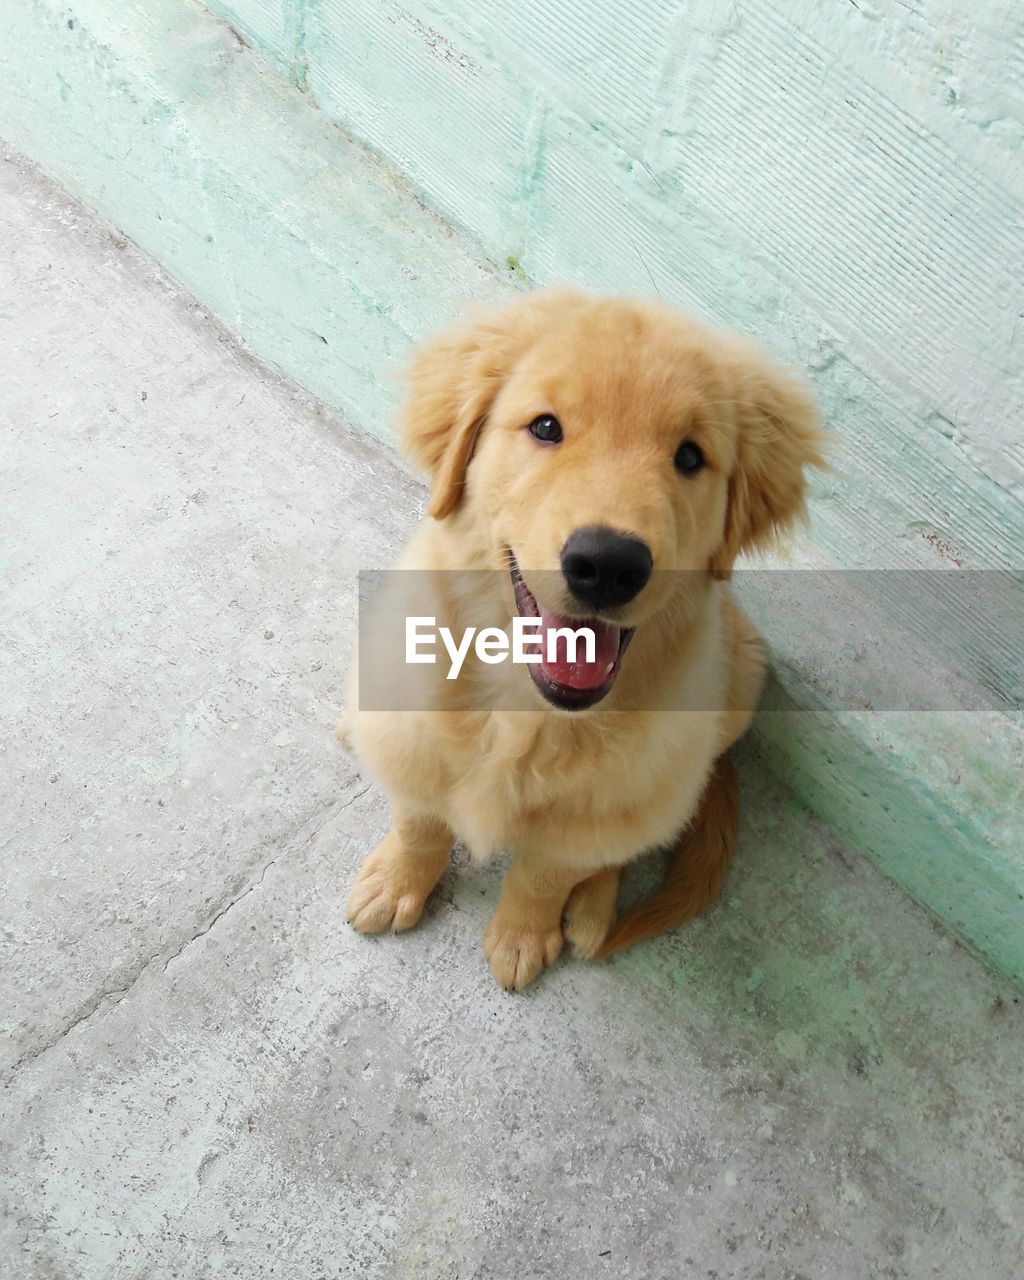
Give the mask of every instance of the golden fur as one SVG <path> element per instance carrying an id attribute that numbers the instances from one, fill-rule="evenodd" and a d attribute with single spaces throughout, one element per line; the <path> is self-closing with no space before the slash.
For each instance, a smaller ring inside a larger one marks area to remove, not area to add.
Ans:
<path id="1" fill-rule="evenodd" d="M 498 571 L 473 576 L 469 600 L 440 575 L 429 606 L 440 622 L 507 622 L 516 610 L 507 568 L 510 548 L 536 596 L 553 612 L 567 612 L 566 597 L 557 589 L 560 551 L 570 533 L 583 526 L 607 526 L 646 540 L 657 570 L 690 570 L 686 575 L 659 572 L 621 612 L 622 625 L 637 629 L 608 698 L 586 712 L 560 712 L 535 695 L 530 710 L 493 710 L 500 681 L 530 682 L 522 667 L 491 667 L 479 701 L 445 682 L 442 667 L 416 669 L 435 673 L 434 711 L 360 711 L 353 673 L 348 714 L 339 733 L 394 802 L 393 830 L 364 863 L 349 901 L 349 920 L 363 932 L 415 925 L 457 838 L 481 858 L 509 848 L 513 856 L 484 944 L 493 973 L 502 986 L 521 989 L 557 957 L 566 939 L 584 957 L 609 954 L 699 913 L 715 899 L 736 838 L 736 776 L 724 753 L 746 728 L 760 694 L 764 662 L 760 640 L 730 594 L 728 579 L 738 554 L 765 547 L 803 512 L 805 466 L 822 464 L 818 417 L 803 385 L 743 340 L 707 330 L 668 307 L 552 289 L 476 318 L 427 342 L 414 358 L 402 426 L 405 451 L 431 480 L 430 508 L 400 562 L 405 569 Z M 672 844 L 679 855 L 661 893 L 615 924 L 619 868 L 647 850 Z M 558 448 L 540 448 L 524 427 L 545 412 L 557 415 L 566 433 Z M 707 463 L 696 475 L 679 475 L 672 458 L 684 438 L 699 444 Z"/>

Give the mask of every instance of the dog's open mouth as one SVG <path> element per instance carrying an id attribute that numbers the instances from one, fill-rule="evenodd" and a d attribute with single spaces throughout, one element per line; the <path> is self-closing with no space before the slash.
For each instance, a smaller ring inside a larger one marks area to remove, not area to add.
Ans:
<path id="1" fill-rule="evenodd" d="M 530 675 L 539 691 L 548 702 L 562 710 L 575 711 L 590 708 L 607 696 L 615 683 L 623 655 L 634 633 L 633 628 L 625 628 L 595 617 L 566 617 L 549 612 L 536 600 L 523 579 L 514 555 L 509 551 L 510 572 L 517 611 L 520 616 L 541 619 L 540 651 L 541 661 L 528 664 Z M 576 652 L 572 654 L 568 635 L 554 635 L 560 630 L 578 631 L 584 627 L 594 635 L 593 653 L 588 653 L 582 641 L 576 645 Z"/>

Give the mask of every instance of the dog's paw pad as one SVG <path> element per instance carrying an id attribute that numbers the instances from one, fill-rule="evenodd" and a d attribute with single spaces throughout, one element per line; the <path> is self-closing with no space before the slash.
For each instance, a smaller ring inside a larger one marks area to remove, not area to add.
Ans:
<path id="1" fill-rule="evenodd" d="M 346 914 L 347 921 L 353 928 L 362 933 L 401 932 L 414 926 L 421 918 L 428 894 L 404 892 L 394 886 L 385 872 L 371 871 L 360 876 L 349 897 Z"/>
<path id="2" fill-rule="evenodd" d="M 585 959 L 593 959 L 604 941 L 610 929 L 612 921 L 608 919 L 597 919 L 583 911 L 567 915 L 564 924 L 564 938 L 570 944 L 574 957 Z"/>
<path id="3" fill-rule="evenodd" d="M 592 886 L 592 881 L 585 881 L 574 889 L 567 903 L 563 920 L 564 939 L 570 944 L 575 957 L 592 960 L 603 943 L 616 919 L 616 903 L 614 891 L 610 893 L 606 887 Z"/>
<path id="4" fill-rule="evenodd" d="M 401 932 L 412 928 L 421 918 L 424 907 L 424 900 L 410 895 L 395 898 L 383 892 L 366 902 L 356 905 L 350 900 L 347 913 L 347 922 L 360 933 Z"/>
<path id="5" fill-rule="evenodd" d="M 560 930 L 545 933 L 511 929 L 492 922 L 485 933 L 484 946 L 492 973 L 497 983 L 507 990 L 521 991 L 558 957 L 565 941 Z"/>

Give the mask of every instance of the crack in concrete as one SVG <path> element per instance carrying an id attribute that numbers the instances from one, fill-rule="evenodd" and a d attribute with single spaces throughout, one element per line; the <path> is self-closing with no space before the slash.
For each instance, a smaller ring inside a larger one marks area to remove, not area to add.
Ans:
<path id="1" fill-rule="evenodd" d="M 149 971 L 165 953 L 163 949 L 144 961 L 127 983 L 102 992 L 53 1036 L 42 1044 L 26 1051 L 0 1076 L 0 1082 L 6 1088 L 11 1086 L 24 1069 L 60 1044 L 104 1007 L 114 1008 L 125 1000 Z M 209 934 L 218 923 L 251 894 L 261 888 L 270 869 L 287 856 L 288 849 L 299 846 L 301 840 L 288 841 L 285 851 L 270 859 L 261 869 L 258 876 L 237 892 L 171 954 L 164 961 L 161 973 L 166 974 L 171 964 L 195 943 Z M 308 831 L 304 839 L 308 842 L 333 820 L 367 794 L 373 785 L 368 783 L 345 800 L 331 807 L 321 822 Z"/>
<path id="2" fill-rule="evenodd" d="M 257 878 L 251 882 L 211 917 L 206 924 L 183 942 L 181 946 L 164 961 L 162 971 L 165 975 L 171 964 L 179 958 L 198 941 L 209 934 L 219 921 L 255 891 L 263 885 L 266 875 L 279 860 L 276 856 L 267 862 Z M 139 974 L 140 979 L 145 971 L 160 955 L 153 957 Z"/>

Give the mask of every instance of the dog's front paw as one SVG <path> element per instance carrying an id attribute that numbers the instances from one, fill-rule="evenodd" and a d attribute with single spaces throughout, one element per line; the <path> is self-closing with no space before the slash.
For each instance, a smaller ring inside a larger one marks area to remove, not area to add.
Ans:
<path id="1" fill-rule="evenodd" d="M 347 922 L 359 932 L 374 933 L 386 931 L 401 932 L 414 926 L 422 915 L 426 901 L 438 878 L 426 867 L 420 869 L 408 859 L 395 856 L 387 839 L 364 862 L 347 903 Z"/>
<path id="2" fill-rule="evenodd" d="M 606 868 L 578 884 L 571 893 L 565 909 L 563 924 L 565 940 L 570 943 L 576 957 L 593 960 L 616 919 L 620 868 Z"/>
<path id="3" fill-rule="evenodd" d="M 498 983 L 507 990 L 521 991 L 540 974 L 543 969 L 551 965 L 561 952 L 564 940 L 561 929 L 538 931 L 504 921 L 496 914 L 484 933 L 484 949 L 493 975 Z"/>

